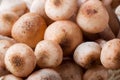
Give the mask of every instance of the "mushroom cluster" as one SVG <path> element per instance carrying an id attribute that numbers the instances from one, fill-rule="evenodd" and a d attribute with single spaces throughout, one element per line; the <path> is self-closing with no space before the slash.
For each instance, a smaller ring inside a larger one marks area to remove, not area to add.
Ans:
<path id="1" fill-rule="evenodd" d="M 2 0 L 0 4 L 0 80 L 120 80 L 120 40 L 120 0 L 18 0 Z"/>

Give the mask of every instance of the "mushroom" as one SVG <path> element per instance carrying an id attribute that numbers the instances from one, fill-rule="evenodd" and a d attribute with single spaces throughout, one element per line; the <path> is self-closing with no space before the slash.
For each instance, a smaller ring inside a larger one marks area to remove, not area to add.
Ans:
<path id="1" fill-rule="evenodd" d="M 120 39 L 113 39 L 111 40 L 107 42 L 106 41 L 106 45 L 105 43 L 102 49 L 100 59 L 102 64 L 105 68 L 112 69 L 119 69 L 120 67 L 119 63 L 120 65 Z"/>
<path id="2" fill-rule="evenodd" d="M 11 33 L 13 38 L 17 41 L 20 42 L 25 43 L 30 46 L 30 47 L 35 48 L 36 44 L 41 40 L 43 40 L 45 30 L 47 26 L 46 27 L 46 22 L 44 20 L 39 14 L 35 13 L 29 13 L 31 12 L 27 13 L 20 17 L 13 26 Z"/>
<path id="3" fill-rule="evenodd" d="M 100 59 L 101 47 L 98 43 L 94 42 L 86 42 L 82 43 L 75 49 L 73 57 L 76 63 L 84 68 L 89 68 L 93 65 L 98 64 L 100 63 Z"/>
<path id="4" fill-rule="evenodd" d="M 58 43 L 62 48 L 63 50 L 63 54 L 64 56 L 68 56 L 71 55 L 74 50 L 82 41 L 83 40 L 82 33 L 78 25 L 71 21 L 67 20 L 59 20 L 61 21 L 57 21 L 48 26 L 45 32 L 44 37 L 45 40 L 51 40 Z"/>
<path id="5" fill-rule="evenodd" d="M 13 74 L 16 76 L 21 77 L 27 77 L 34 69 L 36 65 L 36 58 L 32 49 L 27 45 L 23 43 L 17 43 L 8 48 L 8 51 L 7 49 L 6 54 L 4 59 L 5 61 L 5 65 L 8 70 Z"/>
<path id="6" fill-rule="evenodd" d="M 109 16 L 101 1 L 97 0 L 89 0 L 87 1 L 83 4 L 81 6 L 77 15 L 77 18 L 76 19 L 79 26 L 83 31 L 90 33 L 95 33 L 93 34 L 97 33 L 102 32 L 107 26 L 109 20 Z"/>
<path id="7" fill-rule="evenodd" d="M 55 67 L 56 67 L 61 64 L 63 57 L 63 53 L 62 49 L 58 43 L 48 40 L 45 40 L 41 41 L 36 45 L 35 52 L 34 51 L 37 61 L 37 65 L 42 68 Z"/>
<path id="8" fill-rule="evenodd" d="M 51 19 L 56 21 L 57 20 L 62 20 L 69 19 L 74 13 L 77 7 L 77 0 L 46 0 L 45 7 L 45 11 L 48 17 L 51 18 Z"/>

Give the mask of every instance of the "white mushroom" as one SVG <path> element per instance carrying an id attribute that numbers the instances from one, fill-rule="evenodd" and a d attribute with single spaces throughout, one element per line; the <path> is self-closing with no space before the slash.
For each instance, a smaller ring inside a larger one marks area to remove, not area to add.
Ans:
<path id="1" fill-rule="evenodd" d="M 99 63 L 100 62 L 99 58 L 100 60 L 101 46 L 95 42 L 85 42 L 81 44 L 76 48 L 75 52 L 74 50 L 74 55 L 73 56 L 76 63 L 84 68 L 89 68 L 94 65 Z"/>
<path id="2" fill-rule="evenodd" d="M 47 0 L 45 6 L 45 11 L 48 17 L 52 19 L 53 20 L 58 20 L 69 19 L 74 13 L 76 9 L 77 5 L 77 0 Z"/>
<path id="3" fill-rule="evenodd" d="M 109 16 L 106 10 L 101 1 L 97 0 L 89 0 L 82 5 L 81 6 L 77 15 L 77 18 L 76 19 L 78 24 L 83 31 L 90 33 L 98 33 L 103 31 L 107 26 L 109 20 Z"/>

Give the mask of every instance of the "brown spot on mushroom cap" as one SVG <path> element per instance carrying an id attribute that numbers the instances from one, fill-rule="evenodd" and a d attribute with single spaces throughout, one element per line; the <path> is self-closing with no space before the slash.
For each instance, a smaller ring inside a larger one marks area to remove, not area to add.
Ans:
<path id="1" fill-rule="evenodd" d="M 97 13 L 97 10 L 93 9 L 94 10 L 90 9 L 87 9 L 86 11 L 88 15 L 92 15 Z"/>
<path id="2" fill-rule="evenodd" d="M 81 12 L 86 16 L 90 17 L 98 13 L 98 12 L 94 7 L 90 6 L 86 6 L 84 9 L 83 8 Z"/>
<path id="3" fill-rule="evenodd" d="M 63 0 L 53 0 L 55 6 L 60 6 L 61 5 L 61 1 Z"/>
<path id="4" fill-rule="evenodd" d="M 23 68 L 24 63 L 25 63 L 23 58 L 22 57 L 18 55 L 14 55 L 13 58 L 12 56 L 10 60 L 13 65 L 15 69 L 20 70 L 22 70 L 19 68 Z"/>

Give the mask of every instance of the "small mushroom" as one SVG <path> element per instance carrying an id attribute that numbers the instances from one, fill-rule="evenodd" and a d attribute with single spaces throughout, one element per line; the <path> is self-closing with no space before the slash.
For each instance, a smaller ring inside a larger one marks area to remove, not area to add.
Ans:
<path id="1" fill-rule="evenodd" d="M 106 41 L 106 45 L 105 43 L 102 49 L 100 58 L 101 62 L 105 68 L 112 69 L 119 69 L 120 67 L 119 63 L 120 65 L 120 39 L 113 39 L 111 40 L 107 42 Z"/>
<path id="2" fill-rule="evenodd" d="M 46 68 L 51 67 L 49 68 L 54 67 L 55 67 L 61 64 L 63 57 L 63 53 L 62 49 L 58 43 L 48 40 L 44 40 L 42 41 L 41 41 L 36 45 L 35 52 L 34 51 L 37 61 L 37 65 L 42 68 Z"/>
<path id="3" fill-rule="evenodd" d="M 74 52 L 74 56 L 73 54 L 74 58 L 74 59 L 76 63 L 84 68 L 90 68 L 92 65 L 99 64 L 100 60 L 101 47 L 98 43 L 94 42 L 85 42 L 83 43 L 82 43 L 78 46 Z"/>
<path id="4" fill-rule="evenodd" d="M 74 13 L 77 7 L 77 0 L 46 0 L 45 9 L 45 11 L 48 17 L 51 18 L 51 19 L 56 21 L 57 20 L 62 20 L 69 19 Z"/>
<path id="5" fill-rule="evenodd" d="M 5 65 L 7 69 L 8 70 L 13 74 L 16 76 L 21 77 L 27 77 L 34 69 L 36 65 L 36 58 L 33 51 L 28 45 L 21 43 L 17 43 L 8 48 L 8 51 L 7 49 L 6 54 L 4 59 L 5 61 Z"/>

